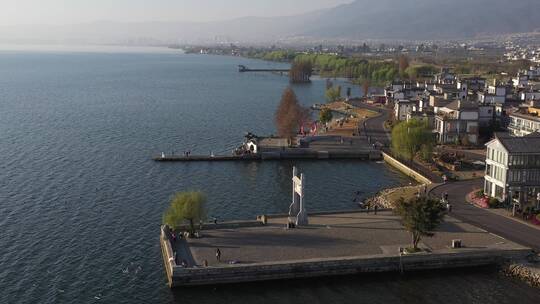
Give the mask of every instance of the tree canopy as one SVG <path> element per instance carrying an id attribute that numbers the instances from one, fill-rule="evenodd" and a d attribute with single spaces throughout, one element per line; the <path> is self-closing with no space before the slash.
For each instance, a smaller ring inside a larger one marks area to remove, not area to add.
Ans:
<path id="1" fill-rule="evenodd" d="M 313 67 L 311 62 L 307 60 L 296 60 L 291 64 L 291 68 L 289 74 L 290 82 L 293 83 L 301 83 L 310 82 L 310 78 L 312 75 L 313 71 Z"/>
<path id="2" fill-rule="evenodd" d="M 411 79 L 428 78 L 430 78 L 437 73 L 438 69 L 435 66 L 427 64 L 428 65 L 414 65 L 409 67 L 405 70 L 405 74 Z"/>
<path id="3" fill-rule="evenodd" d="M 295 61 L 308 61 L 312 63 L 313 68 L 317 69 L 322 77 L 345 77 L 358 80 L 360 82 L 364 80 L 369 80 L 374 84 L 379 84 L 394 80 L 399 74 L 399 66 L 395 61 L 373 60 L 369 60 L 358 58 L 347 58 L 339 55 L 323 54 L 300 54 L 296 56 Z"/>
<path id="4" fill-rule="evenodd" d="M 423 236 L 428 236 L 430 237 L 434 235 L 433 231 L 440 225 L 444 217 L 444 212 L 445 208 L 441 205 L 439 201 L 427 198 L 428 197 L 419 197 L 406 201 L 402 197 L 397 205 L 395 211 L 401 218 L 402 223 L 406 230 L 410 232 L 412 237 L 412 244 L 414 251 L 418 250 L 418 244 Z"/>
<path id="5" fill-rule="evenodd" d="M 341 86 L 333 86 L 326 90 L 325 95 L 326 98 L 328 102 L 333 102 L 338 100 L 341 99 Z"/>
<path id="6" fill-rule="evenodd" d="M 410 160 L 412 160 L 418 152 L 422 152 L 422 157 L 427 160 L 431 159 L 431 154 L 435 141 L 427 120 L 411 119 L 411 120 L 399 123 L 392 130 L 392 150 L 395 155 Z"/>
<path id="7" fill-rule="evenodd" d="M 287 88 L 284 92 L 275 114 L 275 122 L 278 136 L 281 137 L 291 139 L 297 135 L 301 125 L 308 121 L 309 117 L 309 113 L 307 109 L 303 108 L 299 103 L 295 93 L 291 88 Z"/>
<path id="8" fill-rule="evenodd" d="M 187 221 L 190 226 L 190 233 L 195 233 L 195 223 L 206 219 L 206 196 L 201 192 L 183 192 L 181 193 L 176 193 L 171 200 L 170 206 L 164 214 L 163 217 L 163 224 L 167 225 L 174 228 L 183 224 Z"/>
<path id="9" fill-rule="evenodd" d="M 319 114 L 319 119 L 321 123 L 325 123 L 329 122 L 333 119 L 333 115 L 331 110 L 327 108 L 323 109 L 322 109 Z"/>

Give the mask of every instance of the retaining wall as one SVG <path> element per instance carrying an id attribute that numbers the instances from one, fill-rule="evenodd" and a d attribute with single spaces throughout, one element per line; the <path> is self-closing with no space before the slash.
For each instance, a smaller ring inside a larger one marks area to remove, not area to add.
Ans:
<path id="1" fill-rule="evenodd" d="M 162 252 L 162 256 L 164 263 L 164 265 L 166 272 L 169 286 L 172 287 L 173 285 L 174 269 L 176 268 L 176 264 L 174 260 L 174 256 L 170 241 L 170 237 L 167 226 L 162 226 L 160 236 L 160 244 Z"/>
<path id="2" fill-rule="evenodd" d="M 432 181 L 418 172 L 407 166 L 391 156 L 389 154 L 382 152 L 383 160 L 390 165 L 394 167 L 403 173 L 420 183 L 429 185 L 432 184 Z"/>
<path id="3" fill-rule="evenodd" d="M 381 255 L 332 259 L 319 259 L 245 265 L 232 265 L 225 267 L 191 268 L 173 267 L 172 275 L 169 279 L 171 287 L 202 285 L 210 285 L 272 280 L 355 274 L 364 273 L 399 272 L 402 268 L 404 272 L 424 270 L 471 267 L 482 266 L 503 263 L 511 259 L 520 259 L 530 254 L 530 250 L 518 249 L 514 250 L 458 251 L 450 253 L 408 255 L 401 257 L 397 256 Z"/>

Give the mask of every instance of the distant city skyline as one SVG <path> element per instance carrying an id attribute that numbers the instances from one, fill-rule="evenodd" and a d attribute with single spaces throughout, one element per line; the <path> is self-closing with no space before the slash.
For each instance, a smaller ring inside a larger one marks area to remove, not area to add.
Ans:
<path id="1" fill-rule="evenodd" d="M 352 2 L 352 0 L 236 0 L 156 0 L 152 1 L 142 0 L 5 0 L 0 6 L 0 26 L 19 25 L 34 25 L 38 24 L 53 25 L 62 25 L 84 23 L 104 20 L 122 22 L 172 21 L 205 22 L 231 19 L 248 16 L 257 16 L 262 17 L 281 16 L 299 14 Z"/>

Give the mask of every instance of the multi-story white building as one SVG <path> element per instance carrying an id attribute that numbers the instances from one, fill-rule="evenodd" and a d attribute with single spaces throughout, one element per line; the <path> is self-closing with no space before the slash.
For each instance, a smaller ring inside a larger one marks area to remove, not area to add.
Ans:
<path id="1" fill-rule="evenodd" d="M 437 135 L 438 142 L 442 144 L 453 144 L 466 141 L 470 144 L 478 144 L 479 128 L 479 114 L 478 105 L 473 103 L 459 100 L 458 100 L 438 109 L 435 118 L 435 129 L 434 131 Z"/>
<path id="2" fill-rule="evenodd" d="M 400 100 L 395 103 L 394 108 L 394 115 L 397 121 L 406 121 L 408 113 L 412 112 L 414 107 L 415 107 L 416 103 L 413 102 L 408 100 Z"/>
<path id="3" fill-rule="evenodd" d="M 521 109 L 513 113 L 509 114 L 509 122 L 508 129 L 510 134 L 514 136 L 520 137 L 528 135 L 532 133 L 540 131 L 540 109 L 529 107 L 531 108 Z"/>
<path id="4" fill-rule="evenodd" d="M 503 200 L 511 198 L 519 203 L 536 202 L 537 193 L 540 192 L 540 133 L 533 133 L 524 137 L 513 137 L 508 134 L 496 134 L 495 139 L 487 143 L 486 168 L 484 191 L 487 195 Z"/>

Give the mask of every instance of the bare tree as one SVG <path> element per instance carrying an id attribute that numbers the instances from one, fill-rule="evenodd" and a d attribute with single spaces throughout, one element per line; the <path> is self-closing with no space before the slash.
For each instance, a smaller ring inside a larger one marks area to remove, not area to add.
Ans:
<path id="1" fill-rule="evenodd" d="M 399 72 L 401 77 L 406 77 L 406 71 L 409 66 L 409 60 L 407 56 L 403 55 L 402 54 L 399 58 Z"/>
<path id="2" fill-rule="evenodd" d="M 369 93 L 370 84 L 369 80 L 364 80 L 362 84 L 362 88 L 364 96 L 365 97 L 367 97 Z"/>
<path id="3" fill-rule="evenodd" d="M 277 110 L 275 114 L 275 120 L 278 136 L 290 139 L 294 138 L 297 134 L 301 125 L 309 120 L 309 111 L 300 105 L 294 92 L 291 88 L 287 88 L 284 92 Z"/>

